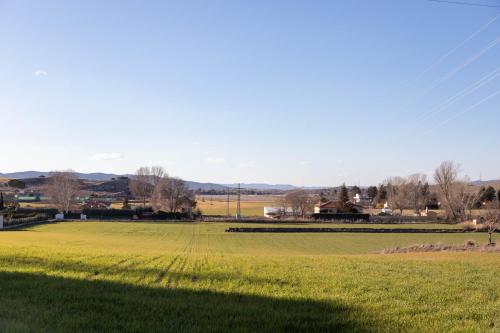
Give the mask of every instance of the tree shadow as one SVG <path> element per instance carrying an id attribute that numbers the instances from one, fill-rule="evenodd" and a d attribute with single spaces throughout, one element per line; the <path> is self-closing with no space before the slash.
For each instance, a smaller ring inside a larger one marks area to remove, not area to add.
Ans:
<path id="1" fill-rule="evenodd" d="M 59 224 L 64 222 L 58 221 L 39 221 L 41 222 L 37 222 L 28 224 L 23 224 L 8 226 L 9 227 L 1 230 L 0 231 L 3 232 L 10 232 L 29 231 L 34 231 L 36 232 L 38 230 L 32 230 L 35 228 L 42 225 L 53 224 Z"/>
<path id="2" fill-rule="evenodd" d="M 105 281 L 78 280 L 28 273 L 0 272 L 0 331 L 5 332 L 214 332 L 368 332 L 380 330 L 382 323 L 378 322 L 370 315 L 357 308 L 338 303 L 308 300 L 288 299 L 200 290 L 156 288 Z"/>

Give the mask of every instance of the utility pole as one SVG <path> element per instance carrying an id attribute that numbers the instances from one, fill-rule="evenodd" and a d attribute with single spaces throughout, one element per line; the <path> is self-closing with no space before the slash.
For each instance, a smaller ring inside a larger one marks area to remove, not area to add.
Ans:
<path id="1" fill-rule="evenodd" d="M 238 221 L 241 217 L 241 205 L 240 207 L 241 192 L 240 194 L 241 190 L 240 183 L 238 183 L 237 196 L 237 203 L 236 214 L 236 218 Z"/>
<path id="2" fill-rule="evenodd" d="M 226 217 L 229 217 L 230 215 L 230 211 L 229 207 L 230 199 L 229 188 L 227 188 L 226 192 L 227 196 L 226 201 Z"/>

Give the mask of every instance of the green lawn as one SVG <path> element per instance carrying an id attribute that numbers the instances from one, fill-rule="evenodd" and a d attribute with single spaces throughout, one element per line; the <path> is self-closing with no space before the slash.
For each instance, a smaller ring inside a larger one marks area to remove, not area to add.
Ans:
<path id="1" fill-rule="evenodd" d="M 316 331 L 399 332 L 498 332 L 500 327 L 500 255 L 491 253 L 420 253 L 384 255 L 379 253 L 383 248 L 424 243 L 462 244 L 470 238 L 484 244 L 487 234 L 261 234 L 223 233 L 226 228 L 237 223 L 163 223 L 65 222 L 37 226 L 16 231 L 0 232 L 0 332 L 222 332 L 293 332 Z"/>

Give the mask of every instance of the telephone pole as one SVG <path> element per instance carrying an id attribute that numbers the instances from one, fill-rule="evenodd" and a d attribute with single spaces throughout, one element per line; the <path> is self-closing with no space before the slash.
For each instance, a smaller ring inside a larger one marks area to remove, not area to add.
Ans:
<path id="1" fill-rule="evenodd" d="M 227 196 L 226 201 L 226 216 L 229 217 L 230 215 L 230 211 L 229 207 L 230 199 L 229 188 L 227 188 L 226 192 Z"/>
<path id="2" fill-rule="evenodd" d="M 237 202 L 236 215 L 236 219 L 239 220 L 241 216 L 241 205 L 240 207 L 241 192 L 240 194 L 241 190 L 240 183 L 238 183 L 237 196 Z"/>

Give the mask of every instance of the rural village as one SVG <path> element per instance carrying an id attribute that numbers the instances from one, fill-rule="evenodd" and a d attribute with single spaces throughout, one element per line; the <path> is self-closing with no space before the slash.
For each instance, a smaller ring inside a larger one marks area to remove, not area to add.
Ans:
<path id="1" fill-rule="evenodd" d="M 497 144 L 500 121 L 500 0 L 285 0 L 105 0 L 0 0 L 0 288 L 0 333 L 462 333 L 500 333 L 500 156 Z"/>
<path id="2" fill-rule="evenodd" d="M 435 223 L 458 224 L 467 230 L 486 231 L 491 235 L 500 227 L 500 181 L 480 182 L 473 183 L 467 177 L 459 178 L 459 165 L 451 161 L 445 161 L 436 169 L 431 181 L 425 174 L 416 174 L 405 177 L 390 177 L 378 186 L 359 187 L 342 185 L 334 188 L 297 189 L 283 190 L 242 189 L 240 185 L 235 188 L 221 186 L 217 189 L 203 183 L 189 185 L 181 179 L 170 177 L 162 166 L 142 167 L 133 176 L 115 176 L 108 180 L 97 181 L 82 178 L 72 171 L 56 171 L 33 178 L 12 179 L 2 178 L 0 185 L 0 228 L 8 228 L 23 224 L 56 220 L 184 220 L 254 222 L 333 221 L 337 223 Z M 490 244 L 494 244 L 490 237 Z"/>

